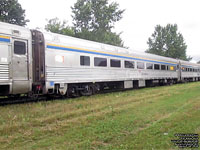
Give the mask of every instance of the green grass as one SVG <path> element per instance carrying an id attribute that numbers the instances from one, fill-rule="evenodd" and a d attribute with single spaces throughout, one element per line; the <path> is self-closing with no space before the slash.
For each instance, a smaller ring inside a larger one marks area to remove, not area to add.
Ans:
<path id="1" fill-rule="evenodd" d="M 68 149 L 72 150 L 79 149 L 85 150 L 90 149 L 114 150 L 147 149 L 179 149 L 171 143 L 171 139 L 177 139 L 174 136 L 175 133 L 195 133 L 200 135 L 200 82 L 183 84 L 170 86 L 151 88 L 104 94 L 87 97 L 82 97 L 74 99 L 63 100 L 15 105 L 0 107 L 0 149 Z"/>

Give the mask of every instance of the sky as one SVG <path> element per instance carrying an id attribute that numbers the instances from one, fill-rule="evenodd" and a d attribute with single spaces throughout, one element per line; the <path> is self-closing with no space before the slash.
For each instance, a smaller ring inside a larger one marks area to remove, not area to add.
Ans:
<path id="1" fill-rule="evenodd" d="M 178 24 L 178 30 L 183 36 L 187 45 L 187 55 L 193 57 L 193 62 L 200 60 L 200 7 L 200 0 L 129 0 L 131 1 L 123 0 L 110 0 L 110 2 L 116 1 L 119 5 L 120 9 L 125 9 L 122 19 L 118 22 L 115 25 L 114 31 L 118 33 L 122 32 L 121 37 L 124 42 L 125 46 L 130 48 L 131 50 L 136 51 L 144 52 L 148 48 L 147 41 L 154 31 L 156 25 L 166 26 L 168 24 Z M 31 21 L 27 24 L 27 28 L 34 29 L 38 27 L 43 29 L 47 23 L 47 19 L 51 19 L 56 17 L 62 20 L 66 20 L 68 23 L 68 25 L 72 25 L 72 17 L 71 6 L 78 0 L 18 0 L 22 7 L 26 12 L 26 19 L 29 19 Z"/>

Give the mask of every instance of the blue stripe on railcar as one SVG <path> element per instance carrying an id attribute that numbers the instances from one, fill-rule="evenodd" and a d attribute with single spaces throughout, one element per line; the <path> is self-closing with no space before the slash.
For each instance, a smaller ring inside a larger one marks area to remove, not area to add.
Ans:
<path id="1" fill-rule="evenodd" d="M 121 58 L 135 60 L 150 62 L 154 63 L 158 63 L 168 65 L 176 66 L 176 64 L 169 63 L 165 62 L 162 62 L 154 60 L 150 60 L 137 58 L 125 56 L 116 55 L 112 54 L 109 54 L 101 52 L 90 51 L 77 49 L 64 47 L 57 46 L 47 45 L 47 48 L 52 49 L 62 50 L 66 51 L 79 52 L 83 53 L 92 54 L 106 56 Z"/>
<path id="2" fill-rule="evenodd" d="M 6 38 L 4 38 L 0 37 L 0 42 L 5 42 L 9 43 L 10 41 L 10 39 Z"/>

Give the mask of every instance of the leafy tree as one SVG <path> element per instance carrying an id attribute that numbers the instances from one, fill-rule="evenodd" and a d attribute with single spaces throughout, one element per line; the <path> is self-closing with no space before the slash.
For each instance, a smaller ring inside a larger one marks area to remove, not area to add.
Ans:
<path id="1" fill-rule="evenodd" d="M 122 17 L 124 10 L 119 10 L 119 4 L 113 2 L 109 4 L 107 0 L 77 0 L 77 1 L 72 8 L 72 10 L 73 16 L 72 14 L 74 28 L 75 30 L 75 36 L 81 38 L 94 41 L 101 42 L 118 46 L 123 46 L 123 43 L 120 37 L 120 34 L 114 33 L 111 31 L 114 27 L 115 22 L 119 21 Z"/>
<path id="2" fill-rule="evenodd" d="M 25 10 L 23 10 L 21 6 L 18 2 L 18 0 L 0 0 L 0 21 L 9 23 L 19 25 L 21 26 L 25 26 L 28 21 L 29 23 L 29 20 L 26 20 L 25 17 Z"/>
<path id="3" fill-rule="evenodd" d="M 80 32 L 75 33 L 75 37 L 84 39 L 94 41 L 103 43 L 112 45 L 117 46 L 124 47 L 123 44 L 123 42 L 121 38 L 120 37 L 121 33 L 118 34 L 114 32 L 108 31 L 110 32 L 105 31 L 107 32 L 101 32 L 100 28 L 99 30 L 95 31 L 92 31 L 84 30 Z"/>
<path id="4" fill-rule="evenodd" d="M 145 51 L 148 53 L 150 53 L 168 57 L 176 58 L 189 61 L 193 58 L 186 56 L 186 52 L 187 46 L 181 33 L 178 32 L 178 27 L 176 24 L 172 25 L 173 24 L 169 24 L 165 27 L 161 27 L 163 26 L 157 25 L 155 28 L 155 30 L 151 37 L 152 38 L 149 38 L 147 43 L 149 46 L 148 50 Z"/>
<path id="5" fill-rule="evenodd" d="M 45 27 L 46 30 L 49 31 L 54 32 L 52 33 L 57 33 L 70 36 L 75 36 L 75 34 L 73 28 L 66 25 L 66 21 L 61 22 L 58 18 L 54 18 L 49 20 L 48 19 L 48 23 Z"/>

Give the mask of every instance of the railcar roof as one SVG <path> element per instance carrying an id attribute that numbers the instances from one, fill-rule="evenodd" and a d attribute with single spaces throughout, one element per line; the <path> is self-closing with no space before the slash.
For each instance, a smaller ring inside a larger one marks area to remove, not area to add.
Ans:
<path id="1" fill-rule="evenodd" d="M 54 44 L 62 46 L 67 46 L 79 49 L 81 48 L 83 49 L 94 50 L 102 52 L 107 52 L 115 54 L 119 54 L 127 56 L 133 56 L 141 58 L 146 58 L 154 60 L 160 60 L 164 61 L 177 62 L 177 59 L 170 58 L 156 55 L 142 52 L 135 51 L 131 49 L 128 49 L 120 47 L 110 45 L 96 42 L 82 39 L 72 37 L 58 34 L 49 32 L 43 32 L 46 40 L 47 40 L 48 43 Z"/>
<path id="2" fill-rule="evenodd" d="M 24 27 L 16 25 L 6 23 L 2 22 L 0 22 L 0 34 L 1 34 L 14 37 L 26 38 L 30 38 L 31 37 L 31 33 L 30 30 Z"/>

